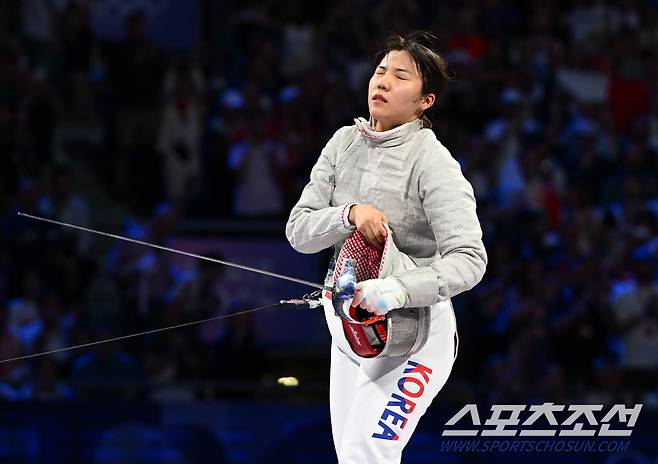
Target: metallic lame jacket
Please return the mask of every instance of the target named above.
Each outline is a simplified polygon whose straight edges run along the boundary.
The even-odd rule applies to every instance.
[[[358,118],[354,125],[340,128],[327,143],[311,172],[310,180],[290,214],[286,227],[286,236],[295,250],[304,253],[313,253],[335,245],[337,250],[354,229],[346,220],[346,208],[355,203],[367,204],[380,210],[388,217],[394,240],[400,251],[408,255],[418,267],[394,274],[408,295],[407,307],[430,306],[472,288],[482,279],[487,263],[487,256],[482,240],[482,232],[476,213],[476,204],[472,187],[463,175],[459,164],[438,140],[432,130],[423,127],[418,119],[384,132],[376,132],[364,118]]]

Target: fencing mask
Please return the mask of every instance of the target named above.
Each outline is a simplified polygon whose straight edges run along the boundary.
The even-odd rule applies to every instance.
[[[385,316],[376,316],[359,307],[351,306],[355,283],[360,281],[386,277],[402,271],[413,269],[417,266],[407,255],[399,251],[394,242],[391,230],[386,225],[388,232],[384,246],[380,249],[369,243],[360,231],[355,230],[342,245],[335,260],[335,266],[330,287],[335,291],[324,291],[323,302],[326,310],[334,313],[333,317],[340,318],[343,332],[353,352],[362,358],[411,355],[420,350],[427,340],[430,323],[430,308],[401,308],[390,311]]]

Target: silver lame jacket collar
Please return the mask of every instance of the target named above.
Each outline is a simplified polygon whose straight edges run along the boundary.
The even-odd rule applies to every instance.
[[[357,129],[368,142],[381,148],[395,147],[403,144],[412,138],[418,131],[422,129],[422,122],[418,119],[408,122],[387,131],[376,131],[374,128],[374,122],[372,119],[369,121],[361,117],[359,118],[354,118],[354,122]]]

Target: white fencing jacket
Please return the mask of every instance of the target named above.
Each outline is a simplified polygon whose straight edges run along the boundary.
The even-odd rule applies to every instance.
[[[335,245],[338,249],[354,228],[346,222],[346,209],[353,203],[367,204],[382,211],[388,218],[398,249],[409,256],[418,267],[394,274],[408,295],[406,307],[430,306],[470,289],[482,279],[487,263],[487,256],[482,240],[482,232],[476,213],[476,203],[472,187],[463,175],[459,164],[438,140],[432,130],[423,127],[418,119],[384,132],[376,132],[366,120],[358,118],[353,125],[340,128],[327,143],[311,172],[310,180],[290,214],[286,227],[286,236],[295,250],[304,253],[313,253]]]

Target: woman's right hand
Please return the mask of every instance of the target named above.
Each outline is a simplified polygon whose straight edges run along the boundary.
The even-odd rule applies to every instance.
[[[355,204],[350,209],[348,218],[350,223],[356,226],[357,228],[371,244],[379,248],[383,247],[387,234],[387,230],[384,224],[388,224],[388,218],[384,213],[373,207],[363,204]]]

